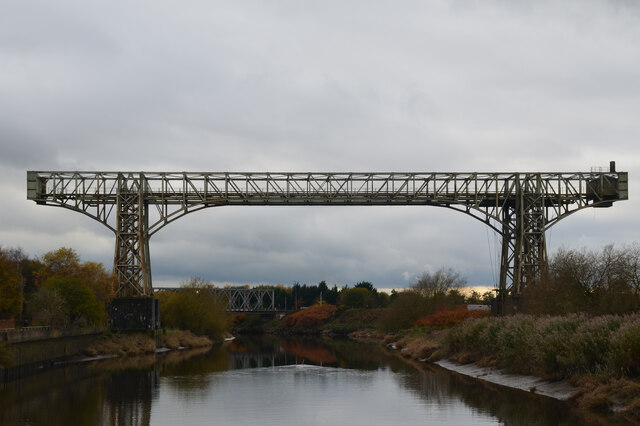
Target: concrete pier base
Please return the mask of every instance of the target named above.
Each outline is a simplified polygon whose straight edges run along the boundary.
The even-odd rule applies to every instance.
[[[111,304],[107,306],[107,311],[110,321],[112,330],[155,330],[161,328],[159,304],[159,300],[149,297],[126,297],[114,299]]]

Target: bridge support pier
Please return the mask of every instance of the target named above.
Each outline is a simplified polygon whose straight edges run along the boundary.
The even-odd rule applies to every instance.
[[[159,300],[149,297],[120,297],[113,300],[107,307],[107,311],[112,329],[119,330],[156,330],[161,328],[159,302]]]
[[[499,289],[501,294],[506,295],[508,289],[513,296],[519,294],[529,285],[546,278],[548,273],[548,261],[545,236],[546,222],[544,201],[545,197],[543,183],[540,176],[527,176],[522,178],[516,174],[515,179],[515,197],[513,201],[504,205],[502,209],[502,230],[501,234],[502,244]]]
[[[116,206],[117,210],[116,237],[116,243],[114,259],[114,271],[117,276],[119,284],[117,291],[118,297],[137,296],[153,296],[149,250],[149,238],[148,223],[149,219],[148,204],[144,199],[144,188],[142,176],[136,177],[132,174],[126,174],[121,173],[118,177],[117,198]]]

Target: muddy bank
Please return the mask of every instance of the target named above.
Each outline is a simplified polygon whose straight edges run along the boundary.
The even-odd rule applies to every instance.
[[[495,384],[525,391],[545,396],[564,401],[568,400],[579,390],[566,381],[549,382],[534,376],[528,376],[515,374],[511,374],[493,367],[481,367],[475,364],[460,364],[447,359],[434,362],[434,363],[448,370],[467,376]]]
[[[607,416],[612,420],[621,421],[631,424],[640,424],[640,383],[636,380],[625,378],[603,377],[587,374],[567,380],[549,381],[538,377],[511,373],[492,366],[488,363],[482,366],[469,361],[469,357],[458,353],[458,362],[447,355],[444,345],[448,330],[443,330],[427,333],[407,333],[402,335],[386,334],[371,330],[363,330],[349,334],[353,340],[375,342],[408,361],[417,365],[434,364],[446,369],[468,377],[503,386],[566,402],[589,412]]]

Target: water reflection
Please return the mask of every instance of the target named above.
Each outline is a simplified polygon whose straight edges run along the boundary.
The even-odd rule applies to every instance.
[[[374,345],[367,345],[345,340],[287,339],[269,336],[238,339],[215,348],[173,352],[155,356],[111,359],[95,362],[64,366],[5,385],[0,390],[0,425],[120,425],[211,424],[214,417],[216,424],[300,424],[302,418],[308,424],[334,424],[337,418],[358,424],[365,418],[369,424],[440,424],[445,421],[454,424],[507,424],[511,425],[552,424],[610,424],[611,419],[586,418],[559,402],[477,382],[444,371],[437,367],[418,370]]]
[[[105,410],[102,414],[103,424],[112,425],[150,425],[151,405],[153,393],[156,392],[160,374],[156,370],[144,371],[138,371],[133,374],[126,370],[112,372],[105,379],[103,383],[105,390],[105,401],[103,405]]]

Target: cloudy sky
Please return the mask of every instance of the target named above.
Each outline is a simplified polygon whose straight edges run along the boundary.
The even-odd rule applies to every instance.
[[[33,257],[65,245],[76,249],[83,259],[112,265],[115,238],[103,225],[75,212],[36,205],[26,199],[26,170],[248,171],[588,171],[616,159],[618,170],[630,172],[630,199],[607,209],[587,209],[561,222],[548,233],[549,250],[640,243],[638,220],[640,179],[640,6],[632,0],[344,1],[45,1],[0,1],[0,246],[21,248]],[[497,282],[499,238],[482,223],[452,210],[424,207],[224,207],[193,213],[169,225],[152,238],[150,250],[155,285],[175,285],[195,275],[219,283],[327,283],[342,285],[367,280],[379,288],[406,287],[420,273],[447,266],[459,270],[471,285],[493,285]]]

